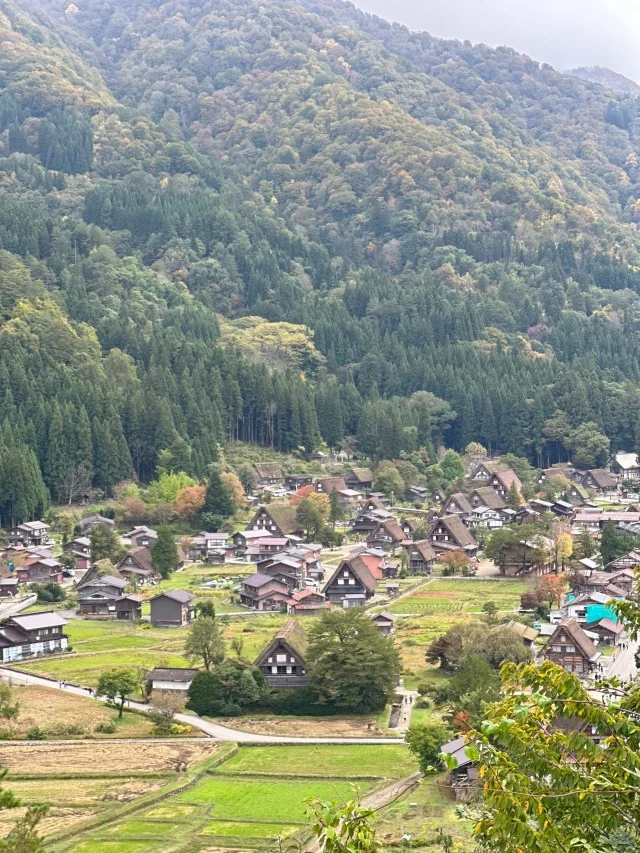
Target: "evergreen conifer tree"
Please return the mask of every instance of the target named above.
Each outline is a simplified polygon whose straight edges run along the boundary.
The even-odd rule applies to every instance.
[[[176,543],[169,528],[165,527],[161,527],[158,531],[158,537],[151,550],[153,565],[162,577],[166,579],[178,567],[178,551]]]

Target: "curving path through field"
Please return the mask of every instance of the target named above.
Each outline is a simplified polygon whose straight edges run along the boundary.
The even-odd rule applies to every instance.
[[[402,744],[403,740],[398,738],[296,737],[263,735],[237,730],[187,714],[175,714],[175,720],[199,729],[209,736],[218,740],[242,743],[341,744]],[[86,688],[73,685],[62,687],[60,682],[0,667],[0,678],[9,680],[15,684],[34,685],[58,690],[102,702],[105,701]],[[126,707],[145,712],[151,710],[152,706],[129,700]]]

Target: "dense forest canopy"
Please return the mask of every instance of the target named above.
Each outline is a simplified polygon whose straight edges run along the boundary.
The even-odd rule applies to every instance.
[[[444,443],[462,449],[472,440],[540,462],[564,458],[580,430],[604,433],[614,450],[640,448],[640,99],[560,73],[513,51],[435,39],[328,0],[167,0],[80,0],[26,0],[20,7],[3,0],[0,7],[0,449],[0,514],[31,515],[86,480],[107,492],[123,477],[151,478],[161,450],[170,450],[180,468],[201,477],[225,440],[240,439],[304,453],[352,435],[373,458],[393,458]],[[18,507],[9,461],[18,458],[31,486]]]

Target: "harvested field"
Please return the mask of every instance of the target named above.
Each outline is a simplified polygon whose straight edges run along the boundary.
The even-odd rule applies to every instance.
[[[382,731],[377,724],[374,716],[348,718],[287,717],[243,718],[219,718],[214,721],[238,730],[259,734],[310,737],[389,737],[389,730]]]
[[[60,744],[44,742],[32,742],[16,745],[0,744],[0,765],[8,767],[12,777],[19,775],[52,775],[85,773],[102,775],[153,772],[174,772],[182,765],[190,766],[209,758],[217,752],[219,745],[208,740],[197,741],[175,740],[171,741],[145,742],[144,749],[130,743],[114,741],[81,742]]]
[[[59,832],[85,820],[93,814],[93,810],[89,809],[52,807],[38,825],[39,834],[44,837]],[[15,822],[22,818],[26,812],[26,807],[3,812],[3,818],[0,822],[0,837],[5,837],[13,828]]]
[[[54,806],[80,808],[84,810],[88,807],[99,808],[113,803],[126,802],[136,799],[144,794],[162,787],[167,781],[163,778],[153,779],[135,778],[113,779],[98,778],[92,779],[72,779],[46,778],[20,781],[12,777],[10,784],[11,789],[26,806],[45,802]]]
[[[109,738],[150,737],[153,723],[145,716],[125,712],[122,721],[118,719],[117,712],[91,699],[50,688],[30,685],[14,687],[14,698],[20,706],[18,719],[11,726],[12,737],[25,737],[29,729],[36,727],[41,729],[50,737],[65,739],[70,736],[94,734],[96,727],[101,724],[113,722],[116,726],[116,732],[109,734],[96,733],[96,737]]]

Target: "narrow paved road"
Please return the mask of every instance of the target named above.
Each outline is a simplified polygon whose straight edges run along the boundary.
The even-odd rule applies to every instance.
[[[18,601],[12,600],[0,605],[0,619],[4,619],[16,614],[36,603],[37,599],[37,595],[33,595]]]
[[[263,735],[237,730],[187,714],[175,714],[175,720],[199,729],[217,740],[244,743],[257,743],[362,744],[402,744],[403,740],[399,738],[362,738],[330,737],[295,737]],[[0,678],[9,680],[14,684],[34,685],[54,689],[102,702],[106,701],[94,695],[86,688],[69,685],[63,688],[58,682],[0,667]],[[130,700],[125,707],[145,712],[152,710],[152,706]]]
[[[617,677],[622,681],[634,680],[636,676],[635,654],[638,647],[638,641],[626,640],[627,648],[618,650],[615,658],[611,661],[605,673],[606,677]]]
[[[400,733],[404,734],[410,726],[414,705],[420,696],[418,692],[414,690],[408,690],[403,687],[396,689],[396,694],[402,697],[402,702],[397,726],[394,730]]]

